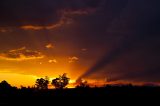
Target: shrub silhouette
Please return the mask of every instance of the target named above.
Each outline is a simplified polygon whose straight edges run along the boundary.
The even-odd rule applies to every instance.
[[[68,78],[66,73],[65,73],[61,76],[60,74],[58,78],[53,79],[51,84],[56,88],[58,89],[62,89],[68,85],[69,83],[70,78]]]
[[[46,79],[42,78],[36,80],[36,84],[35,84],[37,89],[48,89],[49,80],[47,76],[44,78]]]

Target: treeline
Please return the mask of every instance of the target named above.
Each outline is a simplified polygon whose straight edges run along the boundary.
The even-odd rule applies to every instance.
[[[59,75],[59,77],[54,79],[51,81],[51,85],[54,85],[52,86],[58,89],[62,89],[66,87],[69,83],[70,78],[68,78],[66,73],[62,74],[64,75]],[[45,78],[41,78],[36,80],[36,84],[35,85],[37,89],[48,89],[48,85],[50,82],[48,77],[46,76]]]
[[[70,78],[68,78],[66,73],[65,73],[61,75],[58,75],[60,76],[54,79],[53,78],[51,82],[49,79],[49,77],[45,76],[47,77],[43,78],[36,79],[34,86],[30,87],[30,86],[27,87],[21,86],[19,89],[32,89],[41,90],[46,90],[48,89],[48,85],[50,84],[56,89],[62,89],[67,88],[68,83],[69,85]],[[110,84],[105,85],[99,88],[139,88],[143,87],[148,88],[154,87],[159,88],[159,86],[152,84],[145,85],[141,86],[134,86],[131,84],[124,84],[126,85],[120,84]],[[0,81],[0,92],[4,90],[8,90],[17,89],[19,88],[15,87],[16,86],[12,86],[6,81],[4,79],[1,83]],[[75,82],[75,88],[90,88],[90,87],[87,81],[81,80],[83,79],[79,79],[79,80]],[[95,87],[91,87],[93,88],[97,88],[95,84]]]
[[[29,86],[27,87],[21,86],[20,90],[21,89],[31,89],[44,90],[48,89],[48,85],[50,84],[56,89],[62,89],[67,88],[68,83],[69,85],[70,78],[68,78],[66,73],[65,73],[61,75],[58,75],[60,76],[54,79],[53,78],[51,82],[49,79],[49,77],[45,76],[47,77],[43,78],[36,79],[35,84],[35,85],[31,87]],[[0,90],[6,90],[15,88],[13,89],[19,89],[16,87],[12,87],[7,81],[3,80],[0,84]],[[76,88],[86,88],[90,86],[88,84],[87,81],[78,80],[80,81],[76,82],[77,86],[76,84]]]
[[[45,103],[45,104],[50,102],[53,101],[53,103],[57,103],[59,104],[65,100],[69,101],[67,99],[72,100],[69,98],[76,99],[81,103],[83,101],[88,101],[88,98],[96,99],[90,102],[94,102],[98,100],[99,98],[101,102],[101,98],[103,97],[106,99],[105,102],[110,98],[114,98],[112,99],[125,97],[128,98],[152,98],[159,97],[160,95],[160,87],[158,86],[151,85],[141,86],[135,86],[131,84],[123,85],[105,85],[102,87],[90,87],[86,80],[85,81],[79,80],[75,88],[70,89],[66,87],[69,82],[70,79],[68,78],[66,74],[64,74],[59,76],[59,77],[54,79],[50,82],[48,77],[36,79],[35,84],[35,86],[31,87],[23,87],[19,88],[11,86],[7,81],[4,81],[0,82],[0,104],[6,104],[11,103],[11,104],[15,103],[15,104],[19,103],[23,103],[31,105],[33,103]],[[55,89],[48,89],[48,84],[53,84],[51,85],[55,87]],[[77,97],[80,98],[80,99],[75,98]],[[60,100],[61,102],[57,101]]]

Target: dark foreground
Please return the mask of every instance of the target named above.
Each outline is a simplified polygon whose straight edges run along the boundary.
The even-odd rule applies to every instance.
[[[74,102],[78,101],[77,102],[78,104],[86,101],[90,101],[91,98],[91,103],[102,101],[104,102],[108,101],[107,102],[112,99],[117,100],[129,99],[134,101],[136,100],[141,101],[142,99],[148,100],[155,99],[153,100],[159,99],[160,95],[160,87],[150,86],[145,86],[141,87],[135,86],[106,86],[108,87],[96,88],[77,88],[71,89],[57,90],[53,89],[47,90],[27,89],[29,88],[18,89],[0,90],[0,104],[18,104],[16,103],[26,104],[37,103],[35,104],[41,103],[39,104],[43,103],[47,104],[48,103],[57,103],[61,104],[62,103],[75,101]]]

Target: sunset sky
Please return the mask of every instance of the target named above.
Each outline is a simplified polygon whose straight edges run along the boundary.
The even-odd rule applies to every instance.
[[[30,85],[34,85],[36,78],[48,76],[51,78],[55,78],[60,74],[66,73],[73,80],[81,78],[98,81],[98,80],[119,81],[139,83],[159,83],[160,79],[160,28],[160,11],[159,0],[1,0],[0,3],[0,81],[7,80],[11,85],[18,86],[23,85],[25,86]]]

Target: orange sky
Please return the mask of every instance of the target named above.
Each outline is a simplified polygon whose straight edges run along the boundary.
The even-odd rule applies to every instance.
[[[35,82],[37,78],[48,76],[48,77],[53,78],[57,77],[62,74],[65,73],[67,73],[68,77],[69,77],[74,80],[84,71],[78,71],[76,72],[72,71],[71,67],[75,64],[73,63],[67,62],[67,60],[66,58],[66,62],[63,63],[63,58],[61,62],[57,60],[56,64],[54,60],[44,59],[39,59],[41,60],[36,60],[18,61],[9,61],[3,60],[6,62],[1,61],[1,62],[5,68],[6,65],[6,68],[0,70],[0,81],[5,80],[6,80],[10,83],[15,86],[19,86],[21,85],[25,86],[30,85],[30,86],[34,85]],[[83,68],[79,68],[79,69],[83,69],[84,70]],[[8,66],[10,67],[7,67]]]
[[[59,56],[55,57],[44,55],[46,56],[41,56],[41,54],[38,58],[33,56],[27,57],[27,55],[24,55],[27,50],[26,47],[22,47],[14,50],[9,50],[14,52],[7,53],[10,55],[13,54],[23,53],[22,56],[21,56],[17,58],[10,58],[6,56],[2,56],[5,58],[1,58],[0,63],[0,81],[4,80],[8,81],[11,85],[20,87],[21,85],[26,86],[32,86],[34,85],[37,78],[48,76],[48,77],[52,78],[59,77],[57,76],[64,74],[62,73],[67,73],[67,76],[72,79],[70,80],[75,80],[85,71],[87,67],[82,67],[79,65],[79,61],[80,61],[79,57],[73,56]],[[48,44],[44,47],[46,47],[46,49],[54,49],[53,46],[53,44]]]
[[[137,82],[154,82],[156,83],[160,81],[160,57],[159,59],[160,37],[159,10],[160,8],[159,3],[147,0],[142,2],[138,0],[63,0],[42,0],[38,2],[34,0],[0,0],[0,15],[1,13],[0,22],[0,81],[6,80],[11,84],[17,86],[23,85],[26,86],[30,85],[30,86],[34,85],[36,78],[44,77],[47,76],[51,78],[55,78],[64,73],[67,73],[69,78],[76,80],[79,76],[87,78],[90,80],[104,80],[106,77],[113,81],[124,80],[122,81]]]

